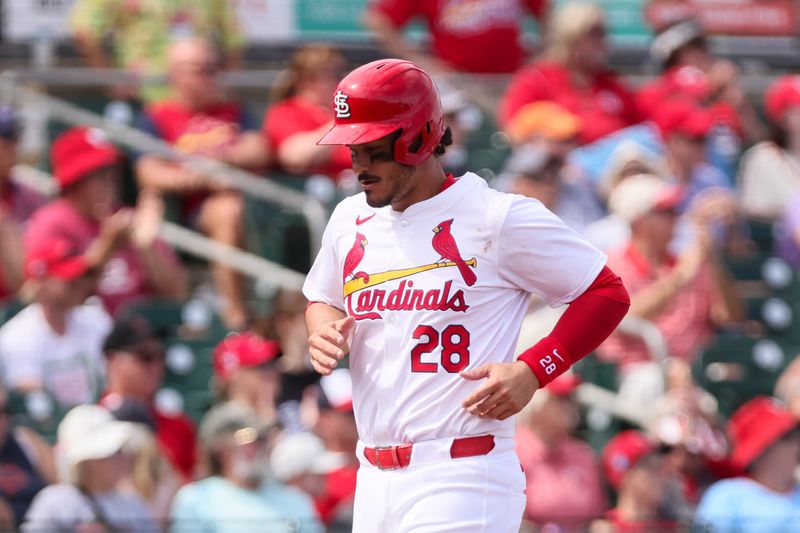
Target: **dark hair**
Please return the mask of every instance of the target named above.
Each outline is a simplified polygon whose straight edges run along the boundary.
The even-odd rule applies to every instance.
[[[446,151],[446,147],[451,145],[453,143],[451,127],[447,126],[441,138],[439,143],[435,148],[433,154],[434,156],[439,157],[443,156]],[[420,134],[409,146],[409,152],[414,153],[418,151],[422,144],[422,135]],[[429,123],[425,126],[430,130]],[[397,137],[399,139],[399,133]]]
[[[663,67],[663,71],[666,71],[678,65],[678,60],[681,55],[687,48],[696,47],[702,47],[707,49],[707,39],[703,36],[698,36],[673,51],[665,62]]]
[[[782,127],[776,123],[768,120],[769,138],[770,140],[779,147],[783,149],[787,147],[787,142],[788,132]]]

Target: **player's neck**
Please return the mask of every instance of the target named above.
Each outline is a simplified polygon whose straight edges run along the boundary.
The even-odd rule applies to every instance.
[[[435,157],[431,157],[416,168],[413,178],[414,184],[408,194],[396,202],[392,202],[391,206],[394,211],[402,212],[412,205],[429,199],[435,196],[441,192],[446,179],[446,175],[439,162]]]

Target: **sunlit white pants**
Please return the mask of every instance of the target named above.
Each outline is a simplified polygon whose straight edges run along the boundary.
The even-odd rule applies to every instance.
[[[518,533],[525,504],[525,478],[514,450],[513,440],[496,438],[494,448],[488,455],[452,459],[448,456],[452,438],[414,444],[410,466],[396,470],[381,470],[365,461],[363,453],[364,444],[359,443],[358,450],[361,466],[358,472],[355,500],[353,533],[438,533],[442,532],[475,533]]]

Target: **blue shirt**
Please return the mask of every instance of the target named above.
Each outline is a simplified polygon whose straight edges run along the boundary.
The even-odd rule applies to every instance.
[[[775,492],[752,480],[745,478],[737,478],[720,481],[712,485],[703,496],[697,512],[697,522],[702,531],[711,531],[717,533],[789,533],[800,530],[800,486],[796,486],[791,492],[784,494]]]
[[[220,533],[266,531],[277,533],[314,532],[321,531],[310,504],[306,499],[286,487],[271,485],[262,490],[245,490],[220,477],[215,476],[184,486],[176,495],[171,510],[172,532],[197,532]]]

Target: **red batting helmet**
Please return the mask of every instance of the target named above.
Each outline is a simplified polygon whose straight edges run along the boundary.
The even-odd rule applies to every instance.
[[[338,85],[333,100],[335,119],[334,127],[319,140],[317,144],[361,144],[374,141],[398,130],[403,130],[394,147],[394,158],[397,162],[413,166],[421,163],[432,155],[445,130],[442,108],[437,88],[428,74],[415,64],[408,61],[396,59],[386,59],[369,63],[352,71]],[[421,145],[412,152],[410,147],[421,137]]]

